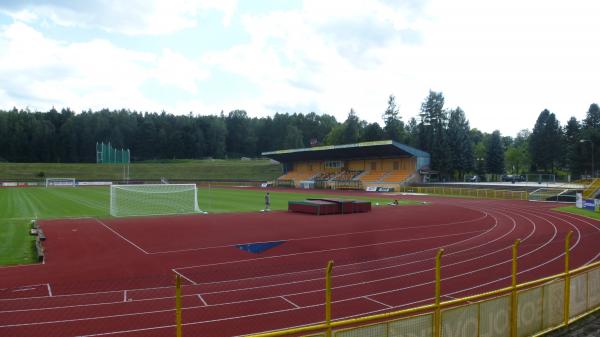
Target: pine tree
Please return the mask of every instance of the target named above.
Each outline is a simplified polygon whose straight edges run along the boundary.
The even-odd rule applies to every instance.
[[[487,144],[486,151],[486,168],[487,172],[495,175],[504,173],[504,150],[500,133],[497,129],[492,134]]]
[[[383,115],[384,123],[385,123],[384,130],[386,135],[388,139],[394,140],[400,142],[404,142],[404,125],[399,114],[399,110],[396,104],[394,95],[390,95],[388,101],[388,106],[386,110]]]
[[[474,155],[473,152],[473,145],[469,136],[470,126],[463,111],[460,107],[450,111],[447,134],[449,155],[450,170],[458,172],[458,178],[462,179],[465,173],[473,168]]]
[[[448,150],[445,134],[445,130],[448,122],[447,112],[443,109],[444,101],[443,93],[430,91],[429,94],[421,106],[420,121],[417,127],[418,139],[418,147],[430,153],[431,155],[431,164],[432,168],[439,171],[443,174],[449,173]]]
[[[540,114],[537,120],[532,133],[529,146],[532,162],[538,170],[541,169],[545,172],[549,172],[549,168],[553,173],[556,166],[560,161],[563,152],[562,141],[562,130],[554,114],[545,109]]]
[[[582,165],[584,160],[582,150],[582,144],[580,143],[581,137],[581,126],[579,122],[575,117],[571,117],[567,123],[565,129],[566,151],[566,157],[567,161],[566,165],[569,169],[572,175],[580,175],[584,171],[584,167]]]

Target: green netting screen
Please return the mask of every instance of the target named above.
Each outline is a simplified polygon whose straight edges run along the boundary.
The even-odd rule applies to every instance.
[[[106,143],[100,142],[102,143],[96,143],[96,153],[97,163],[110,164],[126,164],[130,163],[130,149],[117,149],[111,146],[110,142]]]

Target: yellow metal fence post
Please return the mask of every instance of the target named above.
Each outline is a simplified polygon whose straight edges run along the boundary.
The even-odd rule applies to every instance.
[[[175,279],[176,287],[176,294],[175,298],[176,310],[176,337],[182,337],[182,318],[181,297],[181,276],[178,274],[176,274],[176,281]]]
[[[326,292],[325,315],[325,319],[327,328],[326,331],[326,336],[331,337],[332,333],[331,324],[331,276],[333,265],[333,261],[329,261],[326,270]]]
[[[517,322],[518,318],[517,313],[517,295],[516,291],[517,283],[517,269],[518,247],[521,240],[517,239],[514,244],[512,248],[512,268],[511,275],[512,273],[511,292],[511,304],[510,337],[517,337]]]
[[[566,236],[565,241],[565,275],[564,298],[564,307],[563,311],[564,317],[564,324],[566,327],[569,323],[570,299],[570,271],[569,267],[570,261],[570,243],[573,232],[569,231]]]
[[[440,305],[441,301],[441,258],[445,250],[440,248],[436,256],[435,278],[435,302],[434,325],[434,337],[440,337],[442,328],[441,323],[441,309]]]

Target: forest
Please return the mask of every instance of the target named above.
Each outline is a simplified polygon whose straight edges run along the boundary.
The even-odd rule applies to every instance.
[[[131,150],[132,161],[184,159],[260,157],[261,152],[274,150],[391,139],[429,152],[432,158],[431,169],[439,171],[441,176],[451,180],[462,180],[466,174],[519,174],[527,172],[552,173],[576,177],[592,175],[592,158],[598,158],[598,146],[600,139],[600,107],[595,103],[590,105],[584,119],[580,121],[572,117],[562,125],[551,111],[544,109],[540,112],[535,125],[525,128],[514,137],[502,135],[498,130],[488,134],[471,127],[465,112],[460,107],[448,108],[444,106],[443,92],[430,91],[422,103],[418,115],[404,122],[400,116],[395,96],[390,95],[387,101],[387,109],[381,112],[383,125],[362,121],[353,109],[349,110],[345,121],[337,121],[333,115],[314,113],[279,113],[266,117],[249,117],[246,111],[238,110],[212,115],[175,115],[165,112],[112,111],[108,110],[75,112],[67,108],[58,111],[53,108],[46,112],[13,109],[9,111],[0,110],[0,162],[95,162],[95,142],[110,142],[115,148],[127,148]]]

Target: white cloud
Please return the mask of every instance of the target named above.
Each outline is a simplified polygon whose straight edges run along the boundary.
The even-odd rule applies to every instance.
[[[236,0],[99,0],[77,1],[36,1],[8,1],[4,5],[0,4],[0,9],[17,20],[30,23],[41,20],[68,27],[98,28],[106,31],[131,35],[153,35],[168,34],[184,29],[194,27],[198,24],[197,18],[201,13],[216,11],[223,15],[223,24],[228,26],[236,9]]]
[[[157,111],[167,108],[142,92],[141,85],[148,81],[157,81],[162,84],[194,93],[197,89],[196,82],[205,79],[209,73],[190,60],[179,54],[167,49],[159,55],[131,51],[117,47],[105,40],[97,39],[82,43],[70,43],[46,38],[41,33],[22,23],[14,23],[6,28],[0,35],[0,45],[3,51],[0,55],[0,76],[3,80],[4,98],[1,102],[4,108],[28,106],[35,109],[48,110],[51,106],[62,107],[70,107],[76,110],[108,108],[118,109],[123,108]]]
[[[254,14],[240,13],[234,0],[186,1],[101,0],[77,2],[59,0],[39,2],[9,0],[0,4],[17,22],[4,28],[0,41],[0,74],[4,81],[0,95],[2,106],[39,104],[44,110],[49,103],[80,108],[111,107],[144,110],[167,110],[175,113],[192,111],[205,113],[242,108],[254,116],[281,112],[321,112],[333,114],[343,121],[351,107],[364,119],[380,122],[389,94],[395,94],[405,121],[416,115],[429,89],[445,93],[447,107],[462,106],[473,127],[489,132],[499,128],[506,135],[515,135],[518,130],[532,127],[540,111],[547,108],[556,113],[562,124],[572,115],[581,119],[590,103],[598,101],[600,69],[600,37],[595,16],[600,8],[596,0],[477,1],[473,0],[387,1],[331,1],[305,0],[301,8],[286,10],[274,9]],[[233,30],[240,26],[245,30],[232,35],[249,35],[249,41],[221,50],[211,48],[199,55],[188,55],[174,43],[157,53],[139,52],[115,46],[110,40],[94,39],[81,43],[49,39],[26,24],[43,20],[68,27],[99,27],[108,31],[130,34],[164,34],[203,24],[200,20],[207,13],[221,13],[225,25],[237,19],[241,23],[226,28]],[[211,97],[209,104],[201,100],[201,85],[206,88],[219,78],[210,78],[218,69],[233,75],[226,80],[249,84],[248,91],[257,94],[250,96],[241,84],[229,87],[221,82],[221,101]],[[139,89],[148,81],[186,92],[188,98],[151,97]]]
[[[346,1],[342,2],[306,0],[303,9],[243,17],[243,24],[252,37],[251,42],[206,57],[210,63],[241,75],[255,83],[262,93],[253,104],[264,111],[272,111],[272,107],[316,106],[323,112],[335,114],[342,121],[352,106],[361,118],[380,122],[388,93],[396,94],[405,121],[416,115],[429,89],[445,92],[447,107],[462,106],[473,126],[488,132],[499,129],[506,135],[515,135],[518,130],[532,127],[540,111],[547,108],[556,113],[562,124],[573,114],[581,119],[589,104],[598,100],[600,40],[595,15],[600,7],[597,1],[523,1],[510,0],[499,2],[466,0],[450,1],[437,0],[425,3],[422,7],[396,6],[377,1]]]

